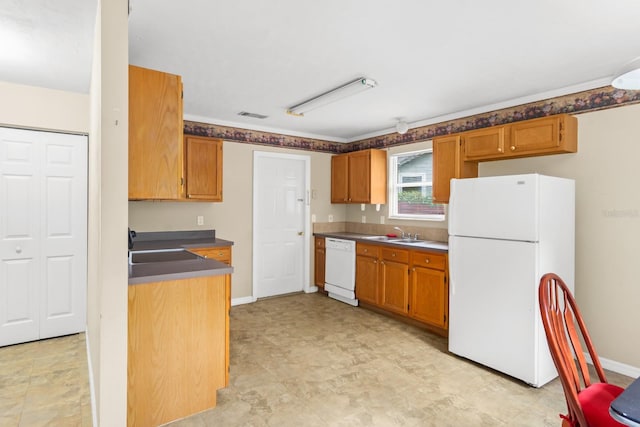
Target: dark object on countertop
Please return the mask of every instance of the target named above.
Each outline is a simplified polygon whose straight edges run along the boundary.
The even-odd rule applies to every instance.
[[[136,237],[137,233],[129,228],[128,229],[128,248],[129,250],[133,249],[133,244],[134,246],[133,239]]]

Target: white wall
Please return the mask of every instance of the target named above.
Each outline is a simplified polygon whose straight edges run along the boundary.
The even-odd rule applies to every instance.
[[[640,192],[637,187],[640,182],[640,169],[637,162],[640,157],[640,104],[578,115],[578,153],[493,162],[481,163],[479,170],[481,176],[535,172],[576,179],[576,274],[575,295],[600,357],[640,368],[640,312],[638,304],[640,300]]]
[[[125,426],[127,418],[127,298],[128,268],[126,258],[126,241],[128,182],[127,170],[128,154],[128,43],[127,0],[99,1],[97,15],[91,88],[91,131],[89,145],[89,204],[88,339],[95,400],[94,417],[100,426]]]
[[[308,155],[311,157],[311,187],[315,192],[315,197],[311,201],[311,212],[321,221],[326,222],[329,214],[334,215],[335,222],[344,221],[345,215],[344,205],[330,205],[330,154],[267,147],[225,141],[223,145],[223,203],[185,202],[129,202],[129,224],[135,231],[171,231],[182,230],[215,229],[217,237],[235,242],[232,251],[234,271],[232,283],[232,299],[252,297],[252,207],[253,151],[277,151],[285,153]],[[196,226],[196,218],[199,214],[205,217],[204,226]]]
[[[23,85],[0,81],[0,125],[6,125],[20,127],[70,132],[89,133],[89,94],[62,91]]]

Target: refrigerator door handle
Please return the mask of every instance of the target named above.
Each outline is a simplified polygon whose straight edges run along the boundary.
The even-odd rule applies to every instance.
[[[453,257],[449,256],[449,292],[450,296],[455,296],[455,282],[456,284],[454,272],[456,269],[454,264],[455,260],[455,256]],[[454,239],[450,235],[448,243],[448,254],[456,253],[452,249],[454,245]]]

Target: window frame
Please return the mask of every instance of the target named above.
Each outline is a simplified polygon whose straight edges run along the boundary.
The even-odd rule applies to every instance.
[[[410,187],[414,187],[418,186],[423,187],[421,192],[425,193],[426,191],[424,187],[431,186],[433,192],[433,181],[423,173],[418,173],[404,174],[407,175],[416,176],[421,175],[426,180],[416,183],[403,183],[406,185],[399,185],[398,180],[399,176],[397,159],[400,157],[421,154],[433,153],[433,148],[428,148],[412,151],[395,153],[389,155],[388,166],[389,173],[388,184],[388,215],[389,219],[397,219],[427,221],[434,221],[441,222],[446,220],[446,210],[443,205],[443,214],[402,214],[398,213],[398,189],[405,186]]]

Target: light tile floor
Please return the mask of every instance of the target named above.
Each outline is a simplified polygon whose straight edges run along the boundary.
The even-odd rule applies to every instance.
[[[231,311],[231,370],[229,387],[218,391],[218,407],[168,425],[172,427],[245,426],[385,426],[560,426],[558,414],[566,409],[561,387],[557,379],[539,390],[448,353],[445,339],[365,309],[351,307],[318,294],[298,295],[262,300],[254,304],[233,307]],[[85,341],[83,334],[0,348],[0,426],[82,426],[92,426]],[[632,382],[631,378],[608,372],[609,381],[624,386]]]
[[[566,411],[561,384],[556,380],[541,388],[537,389],[448,353],[445,339],[379,314],[360,308],[354,308],[318,294],[298,295],[262,300],[256,303],[231,308],[230,385],[218,392],[218,403],[216,408],[170,424],[171,427],[242,426],[385,426],[561,426],[558,413]],[[608,381],[626,386],[632,379],[610,372]]]
[[[0,427],[37,427],[41,426],[90,427],[92,422],[85,338],[84,334],[73,335],[0,348]]]

